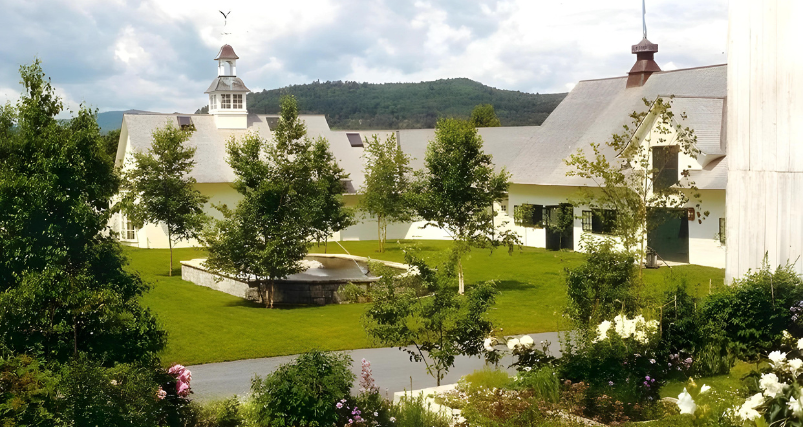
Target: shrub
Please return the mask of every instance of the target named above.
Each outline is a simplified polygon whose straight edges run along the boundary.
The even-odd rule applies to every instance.
[[[513,387],[517,389],[528,390],[532,392],[532,397],[548,404],[557,404],[560,400],[561,386],[559,377],[555,369],[550,366],[544,366],[538,369],[533,369],[521,372],[514,378]]]
[[[241,405],[236,396],[221,401],[213,402],[202,405],[193,404],[193,408],[196,413],[196,421],[193,427],[238,427],[244,425],[245,419],[241,409]]]
[[[26,426],[41,426],[54,425],[57,417],[55,413],[55,402],[57,378],[40,364],[38,360],[26,355],[21,355],[14,357],[0,357],[0,425],[7,426],[21,425]]]
[[[727,341],[729,350],[737,357],[744,360],[758,360],[762,354],[766,354],[780,343],[782,332],[793,325],[791,309],[798,301],[803,300],[803,287],[800,279],[793,270],[791,265],[779,266],[773,273],[765,262],[761,270],[748,273],[741,279],[736,281],[731,288],[713,296],[704,305],[702,316],[711,322],[711,330],[719,331]]]
[[[337,293],[342,299],[344,301],[352,303],[367,302],[367,292],[359,286],[354,284],[350,282],[338,289]]]
[[[616,250],[609,241],[601,242],[585,242],[587,251],[585,263],[573,269],[566,269],[566,281],[569,300],[567,310],[568,314],[578,327],[585,330],[596,325],[603,320],[612,318],[618,314],[633,315],[639,307],[638,295],[640,288],[633,256]]]
[[[350,355],[312,351],[301,355],[293,362],[283,365],[263,379],[256,377],[252,382],[253,399],[256,405],[256,420],[261,426],[327,426],[337,421],[338,417],[335,406],[339,400],[347,398],[355,377],[350,368],[352,360]]]
[[[465,388],[469,389],[486,388],[484,389],[504,388],[508,387],[513,382],[507,372],[497,369],[492,369],[486,366],[481,369],[465,375],[461,380]]]
[[[391,421],[395,427],[422,427],[426,426],[437,427],[448,427],[450,424],[450,417],[442,413],[432,412],[429,404],[425,402],[423,396],[420,395],[416,397],[403,396],[400,401],[392,406],[390,411],[391,417]]]

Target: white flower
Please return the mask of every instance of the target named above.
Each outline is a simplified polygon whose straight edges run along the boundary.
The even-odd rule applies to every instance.
[[[783,392],[787,385],[779,382],[777,377],[773,372],[768,374],[762,374],[759,384],[760,388],[764,390],[763,394],[768,397],[773,398],[779,394]]]
[[[799,359],[800,358],[796,358],[788,361],[786,367],[789,373],[793,375],[796,378],[800,374],[803,369],[803,360]]]
[[[485,350],[490,352],[495,350],[494,346],[495,344],[495,339],[491,337],[484,339],[483,346]]]
[[[800,338],[797,343],[797,347],[799,350],[803,350],[803,338]]]
[[[527,347],[532,347],[534,344],[534,340],[528,335],[523,335],[519,340],[520,344]]]
[[[689,393],[687,391],[685,387],[683,391],[678,397],[678,401],[677,404],[680,409],[680,414],[688,414],[693,415],[696,410],[697,406]]]
[[[512,338],[507,341],[507,346],[510,350],[514,350],[516,347],[520,345],[520,344],[519,340],[515,338]]]
[[[783,365],[786,361],[786,354],[776,350],[770,353],[768,357],[772,363],[773,367],[776,369],[781,369]]]
[[[707,392],[712,387],[705,385],[707,384],[703,384],[703,385],[700,390],[700,394]]]
[[[598,326],[598,336],[597,340],[599,341],[603,340],[607,338],[607,333],[611,326],[611,322],[606,320],[606,321],[601,322]]]
[[[782,336],[784,340],[787,340],[792,338],[791,334],[786,330],[782,331]]]
[[[793,413],[796,417],[799,417],[803,416],[803,400],[796,400],[795,397],[790,397],[790,398],[787,405],[788,407]]]
[[[530,367],[524,367],[523,369],[528,372],[531,371],[532,368]]]
[[[741,406],[737,412],[737,415],[742,419],[746,421],[752,420],[761,416],[761,414],[754,408],[756,408],[764,403],[764,398],[761,393],[757,393],[745,401],[745,403]]]

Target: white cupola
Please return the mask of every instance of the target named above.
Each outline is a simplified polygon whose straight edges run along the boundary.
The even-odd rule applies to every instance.
[[[218,75],[205,93],[209,95],[209,113],[215,116],[216,127],[224,129],[247,129],[246,94],[250,92],[240,78],[236,77],[236,62],[239,58],[230,45],[224,44],[221,48],[215,60],[218,61]]]

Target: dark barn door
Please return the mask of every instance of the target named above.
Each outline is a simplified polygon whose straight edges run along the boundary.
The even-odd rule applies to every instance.
[[[573,232],[574,214],[572,205],[568,204],[562,204],[558,206],[546,206],[544,216],[546,239],[545,245],[546,249],[556,250],[565,249],[573,250]],[[561,231],[556,230],[549,224],[558,224],[562,219],[564,223]]]
[[[689,263],[689,236],[688,221],[685,210],[651,209],[648,220],[649,228],[647,243],[661,258],[665,260],[685,263]]]

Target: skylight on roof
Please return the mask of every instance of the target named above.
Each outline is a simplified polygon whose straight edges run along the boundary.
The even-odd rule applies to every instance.
[[[364,147],[363,142],[361,138],[359,133],[347,133],[346,135],[348,139],[351,146],[352,147],[360,147],[360,148]]]

